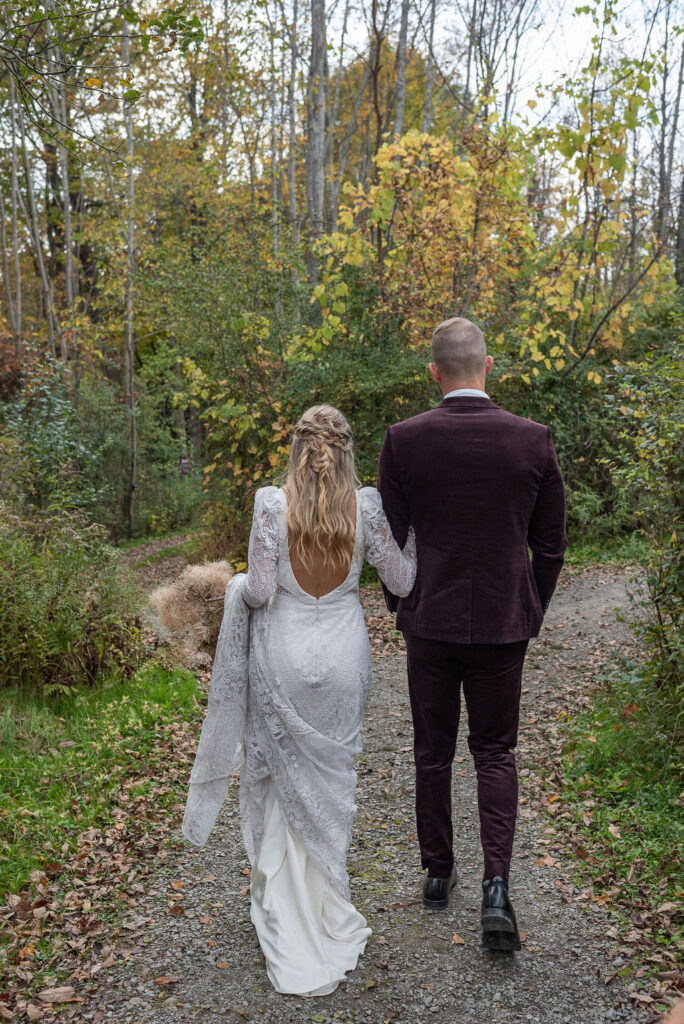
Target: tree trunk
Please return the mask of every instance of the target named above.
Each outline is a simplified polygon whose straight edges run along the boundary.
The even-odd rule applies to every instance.
[[[2,253],[2,269],[5,292],[8,309],[8,317],[12,334],[15,340],[15,351],[18,356],[21,354],[17,344],[18,334],[14,303],[12,292],[12,284],[10,274],[6,233],[6,215],[3,190],[0,184],[0,241]]]
[[[680,288],[684,287],[684,171],[680,181],[680,188],[676,245],[675,262],[675,279],[677,284]]]
[[[15,300],[14,304],[16,328],[15,339],[15,349],[17,356],[21,356],[23,351],[22,330],[22,288],[18,233],[18,218],[19,196],[17,156],[16,122],[14,100],[14,88],[12,82],[10,88],[11,148],[11,206],[12,228],[12,246],[14,261],[15,291]]]
[[[431,110],[432,93],[434,73],[433,46],[434,36],[434,30],[436,11],[436,0],[431,0],[430,7],[430,18],[428,34],[428,59],[426,71],[426,78],[425,99],[422,124],[422,130],[425,134],[430,131],[432,115]]]
[[[73,237],[71,215],[71,203],[70,180],[67,149],[61,141],[58,145],[64,229],[63,236],[65,280],[65,293],[71,324],[71,340],[73,345],[76,341],[74,300],[78,287],[74,280]],[[45,7],[47,36],[50,43],[47,52],[48,60],[52,66],[49,82],[49,91],[55,125],[56,129],[64,133],[67,129],[68,120],[65,91],[64,75],[60,73],[65,67],[64,53],[52,40],[52,24],[50,16],[54,8],[54,0],[46,0]]]
[[[272,249],[274,258],[277,262],[279,251],[279,220],[278,197],[278,161],[276,124],[277,120],[275,94],[275,27],[269,24],[270,48],[270,70],[269,99],[271,114],[270,134],[271,152],[271,195],[272,209],[271,216],[272,238]]]
[[[396,139],[402,135],[404,118],[406,93],[407,38],[408,30],[409,0],[402,0],[401,20],[396,62],[396,99],[394,133]]]
[[[336,178],[332,185],[332,217],[333,223],[337,222],[339,200],[350,144],[357,125],[360,106],[370,75],[370,64],[365,62],[364,74],[357,90],[352,111],[344,138],[341,145],[338,160],[338,168]]]
[[[326,25],[325,0],[311,0],[311,28],[312,38],[308,96],[308,129],[306,170],[307,174],[307,204],[309,243],[307,257],[310,281],[317,277],[317,262],[313,253],[313,245],[323,232],[325,137],[325,112],[326,108],[325,85]]]
[[[660,127],[657,149],[658,161],[658,192],[655,222],[655,232],[658,242],[662,242],[666,234],[666,222],[669,203],[667,175],[667,148],[668,108],[667,97],[669,70],[669,57],[668,46],[670,5],[666,3],[665,12],[663,59],[659,117]]]
[[[288,181],[289,213],[292,232],[293,245],[298,246],[300,241],[296,189],[296,148],[297,144],[296,121],[296,106],[295,87],[297,72],[297,58],[298,54],[297,37],[298,0],[294,0],[293,9],[293,21],[291,37],[290,72],[288,87],[288,118],[289,134],[288,157]]]
[[[130,422],[129,439],[130,444],[127,487],[124,502],[124,512],[128,537],[132,536],[133,531],[135,490],[137,486],[137,433],[135,391],[135,345],[133,315],[135,259],[134,240],[134,147],[132,105],[123,97],[123,113],[126,135],[126,225],[125,234],[127,257],[124,285],[124,328],[123,351],[124,375],[124,399]],[[127,78],[130,72],[130,42],[128,22],[123,18],[122,61]]]
[[[26,185],[28,208],[24,210],[27,223],[32,240],[42,288],[43,307],[48,326],[48,339],[51,356],[56,359],[55,334],[59,335],[62,361],[66,362],[65,341],[55,317],[52,283],[47,273],[40,234],[30,165],[28,160],[23,113],[20,103],[16,108]],[[11,104],[15,107],[13,77],[9,74]],[[23,207],[23,197],[18,193],[19,202]]]

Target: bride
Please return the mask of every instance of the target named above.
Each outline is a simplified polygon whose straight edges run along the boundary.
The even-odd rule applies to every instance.
[[[395,543],[376,488],[357,488],[351,430],[342,413],[327,404],[310,408],[295,426],[283,487],[265,486],[256,492],[246,574],[235,575],[227,587],[224,616],[212,674],[208,708],[191,777],[183,824],[185,838],[201,846],[206,842],[228,790],[230,772],[239,768],[242,832],[251,865],[251,916],[265,959],[269,979],[278,992],[311,996],[331,993],[355,965],[371,933],[364,918],[351,904],[346,863],[356,805],[354,759],[361,749],[360,729],[371,682],[370,648],[357,588],[364,558],[374,565],[388,589],[401,597],[411,592],[416,576],[415,540],[412,529],[403,552]]]

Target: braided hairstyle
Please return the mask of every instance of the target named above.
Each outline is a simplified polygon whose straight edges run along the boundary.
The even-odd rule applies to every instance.
[[[340,411],[329,405],[323,404],[309,408],[294,427],[288,465],[282,478],[287,501],[287,521],[290,550],[295,559],[307,568],[311,568],[315,554],[321,555],[330,571],[341,571],[349,568],[354,546],[356,521],[349,509],[355,508],[355,488],[359,485],[354,466],[353,438],[350,426]]]

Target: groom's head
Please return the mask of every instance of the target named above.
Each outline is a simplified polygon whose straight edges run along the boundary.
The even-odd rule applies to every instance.
[[[491,368],[493,361],[492,357],[487,355],[483,334],[475,324],[465,318],[453,317],[439,324],[434,330],[432,340],[432,359],[429,368],[431,374],[442,390],[443,394],[460,387],[468,387],[484,390],[485,379]]]

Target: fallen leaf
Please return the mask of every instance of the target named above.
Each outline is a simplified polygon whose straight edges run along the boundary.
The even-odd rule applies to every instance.
[[[608,830],[614,838],[618,839],[621,835],[621,832],[619,826],[614,824],[608,824]]]
[[[229,962],[227,961],[222,960],[216,962],[216,967],[220,969],[227,969],[231,966]]]
[[[556,866],[557,861],[547,853],[542,857],[538,858],[535,862],[535,866]]]
[[[176,978],[168,976],[160,976],[154,979],[154,984],[159,985],[166,985],[173,984],[178,982],[179,978]]]
[[[177,916],[181,915],[185,915],[185,910],[182,906],[178,905],[174,905],[169,908],[168,912],[169,914]]]
[[[659,907],[657,911],[659,913],[667,913],[679,910],[679,908],[677,904],[668,901],[664,903]]]
[[[43,1017],[43,1010],[38,1006],[30,1002],[26,1007],[26,1011],[29,1021],[37,1021]]]
[[[44,1002],[55,1004],[71,1002],[76,1000],[76,996],[75,989],[70,986],[59,987],[46,989],[38,993],[36,996]]]
[[[451,945],[465,945],[465,939],[461,937],[458,933],[454,932]]]

